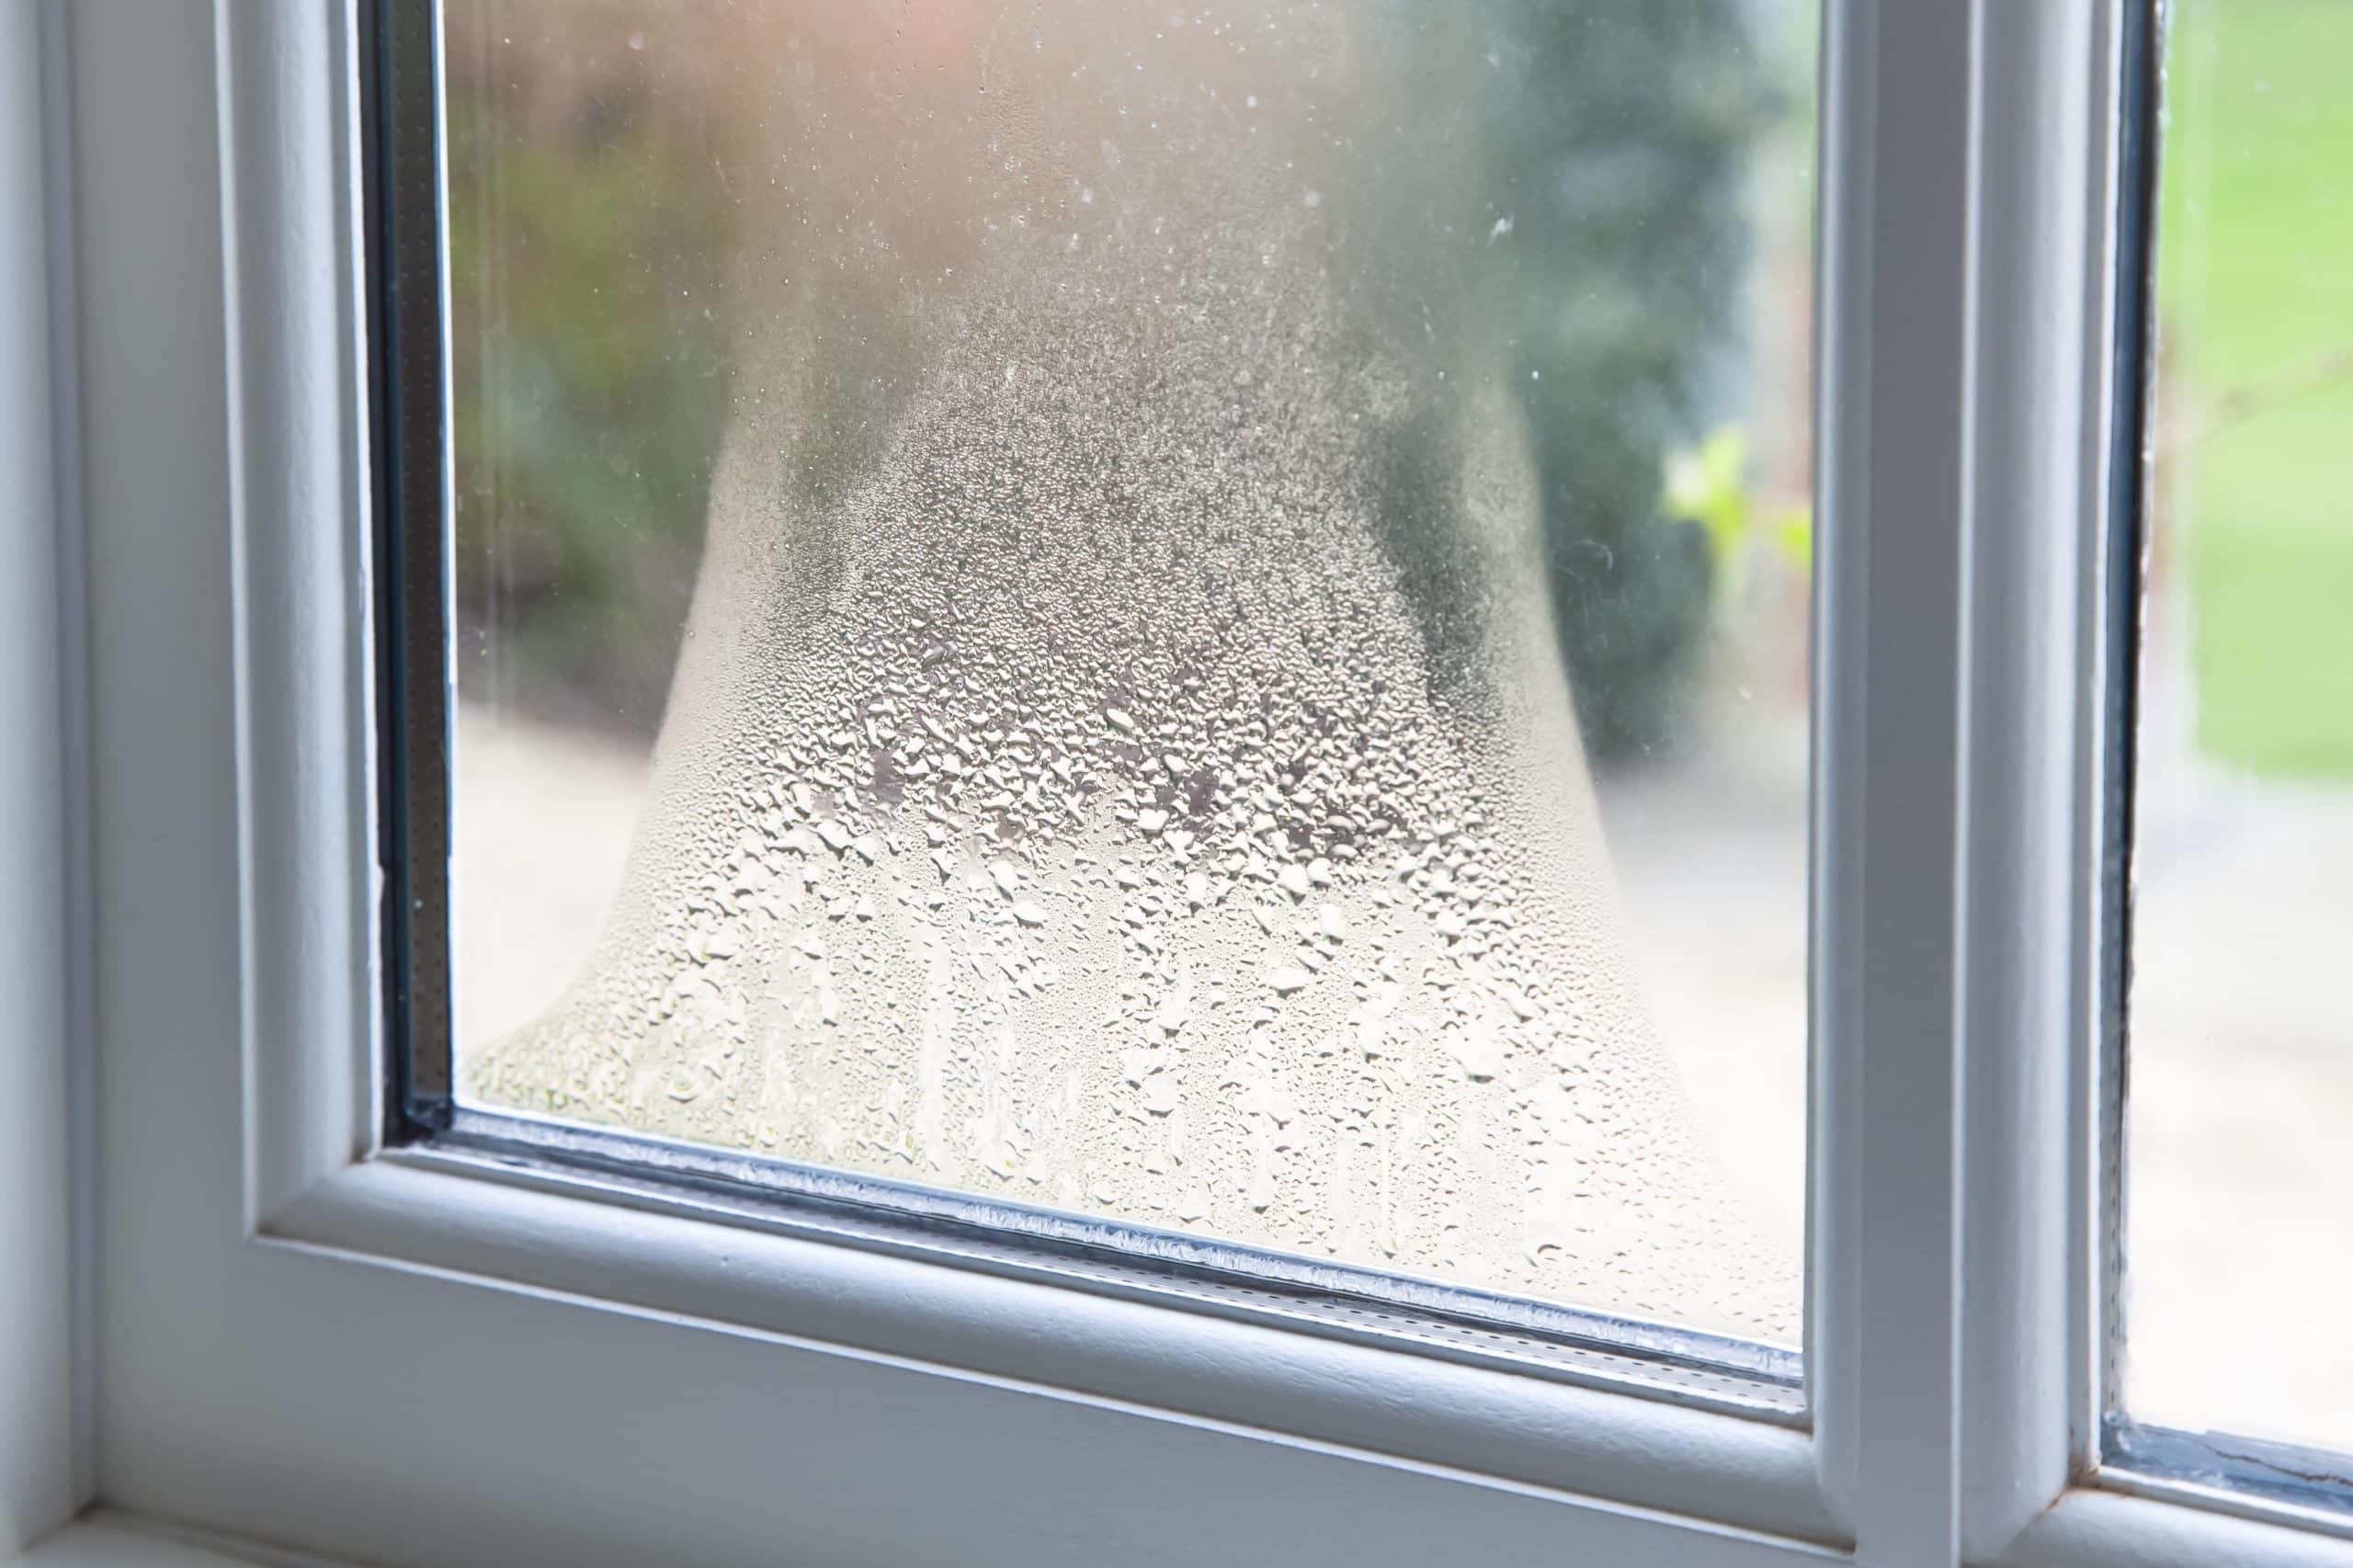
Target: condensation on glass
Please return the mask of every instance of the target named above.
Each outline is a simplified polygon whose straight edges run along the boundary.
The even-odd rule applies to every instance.
[[[2341,66],[2353,44],[2353,8],[2325,0],[2178,0],[2170,9],[2160,203],[2153,463],[2134,810],[2137,833],[2126,1113],[2122,1406],[2133,1419],[2197,1431],[2223,1431],[2353,1453],[2353,1003],[2345,987],[2353,938],[2353,106]],[[2288,1471],[2347,1475],[2347,1460],[2313,1458]]]
[[[447,6],[459,690],[454,875],[460,1085],[471,1100],[1793,1344],[1802,1298],[1811,13],[1758,5],[1251,0],[1140,7],[1067,0],[669,6],[485,0]]]

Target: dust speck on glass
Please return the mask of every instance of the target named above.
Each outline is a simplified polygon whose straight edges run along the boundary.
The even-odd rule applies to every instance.
[[[642,0],[451,0],[442,7],[454,690],[448,929],[456,1100],[1773,1344],[1795,1345],[1802,1294],[1813,10],[1764,0],[1245,0],[1144,7],[1072,0],[655,5]]]

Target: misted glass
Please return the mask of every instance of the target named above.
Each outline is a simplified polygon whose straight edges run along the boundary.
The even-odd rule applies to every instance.
[[[2353,949],[2353,97],[2343,82],[2353,10],[2336,0],[2176,0],[2167,51],[2159,239],[2156,419],[2134,812],[2137,834],[2126,1108],[2125,1406],[2136,1419],[2353,1450],[2353,1006],[2345,986]]]
[[[1748,0],[1245,0],[1152,6],[1075,0],[451,1],[445,8],[457,520],[456,1047],[465,1098],[1793,1345],[1802,1294],[1812,9]]]

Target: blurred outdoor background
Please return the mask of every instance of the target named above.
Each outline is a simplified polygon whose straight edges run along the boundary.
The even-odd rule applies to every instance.
[[[2337,0],[2176,0],[2166,62],[2158,244],[2158,349],[2146,641],[2142,690],[2126,1161],[2126,1404],[2140,1419],[2353,1449],[2353,1013],[2343,983],[2353,951],[2353,103],[2341,69],[2353,49],[2353,6]]]
[[[2339,1304],[2353,1286],[2353,1018],[2334,983],[2353,937],[2353,99],[2335,80],[2353,48],[2353,5],[2341,0],[2179,0],[2166,95],[2153,562],[2143,713],[2131,1148],[2130,1403],[2148,1419],[2353,1444],[2353,1350]],[[1805,0],[1489,0],[1507,74],[1494,107],[1490,176],[1521,256],[1508,301],[1541,472],[1557,622],[1653,1014],[1724,1166],[1783,1239],[1802,1233],[1805,1103],[1808,430],[1814,15]],[[696,570],[710,465],[730,396],[727,301],[744,117],[756,111],[760,62],[731,56],[723,6],[623,0],[454,0],[447,6],[459,608],[458,898],[460,1039],[484,1040],[529,1019],[571,978],[617,881]]]

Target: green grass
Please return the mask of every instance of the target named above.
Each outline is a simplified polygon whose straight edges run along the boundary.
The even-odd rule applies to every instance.
[[[2353,55],[2353,0],[2179,0],[2170,53],[2158,277],[2170,430],[2191,428],[2234,393],[2247,395],[2249,410],[2166,449],[2158,500],[2183,509],[2200,748],[2224,764],[2279,778],[2353,778],[2353,368],[2313,373],[2336,352],[2353,367],[2353,93],[2345,81]]]

